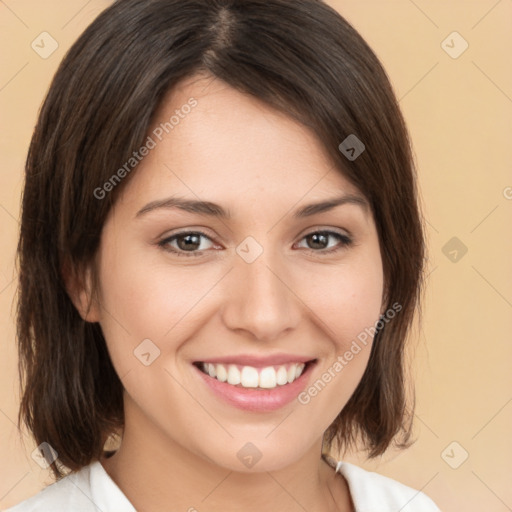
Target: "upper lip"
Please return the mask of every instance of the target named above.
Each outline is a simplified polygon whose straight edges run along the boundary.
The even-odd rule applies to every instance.
[[[212,358],[204,359],[195,362],[200,362],[217,364],[236,364],[244,366],[262,367],[271,366],[289,363],[305,363],[316,359],[310,356],[305,356],[281,353],[267,356],[243,354],[239,355],[224,356]]]

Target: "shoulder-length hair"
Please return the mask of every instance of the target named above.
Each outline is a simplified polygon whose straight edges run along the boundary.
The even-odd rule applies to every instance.
[[[414,404],[409,404],[406,386],[404,349],[415,311],[420,309],[425,249],[413,158],[408,133],[392,87],[379,60],[357,31],[333,9],[319,0],[118,0],[99,15],[71,47],[56,73],[41,110],[28,152],[17,257],[19,276],[17,323],[21,401],[17,424],[23,420],[39,445],[46,442],[57,452],[59,462],[73,472],[101,457],[109,435],[124,427],[122,386],[111,362],[99,324],[84,321],[67,293],[64,268],[80,279],[85,268],[94,264],[105,219],[116,198],[137,169],[133,170],[102,200],[94,192],[145,142],[152,118],[167,92],[184,79],[203,71],[293,117],[314,132],[337,168],[370,202],[381,246],[387,306],[402,306],[394,319],[379,326],[364,375],[350,399],[323,436],[327,450],[335,442],[346,447],[362,440],[371,458],[383,453],[392,442],[403,447],[409,438]],[[366,147],[357,158],[350,158],[338,148],[349,135],[355,135]],[[50,466],[57,480],[65,475],[55,462]]]

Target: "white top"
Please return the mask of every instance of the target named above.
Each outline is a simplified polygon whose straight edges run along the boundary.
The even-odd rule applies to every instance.
[[[4,512],[136,512],[136,510],[105,470],[98,460],[76,472],[68,475],[56,482],[49,485],[37,494]],[[344,476],[348,484],[356,512],[441,512],[431,499],[421,492],[375,472],[371,472],[352,464],[339,461],[335,470]]]

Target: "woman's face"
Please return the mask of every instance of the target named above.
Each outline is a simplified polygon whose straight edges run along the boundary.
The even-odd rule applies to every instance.
[[[383,278],[381,255],[374,221],[361,193],[332,166],[319,141],[303,126],[217,80],[188,80],[167,96],[157,115],[145,150],[138,151],[140,162],[112,210],[103,229],[99,253],[100,303],[89,319],[100,322],[115,369],[125,388],[126,431],[137,437],[142,449],[166,450],[163,444],[186,450],[231,470],[247,471],[258,457],[257,470],[275,470],[294,462],[319,440],[353,393],[367,365],[372,340],[368,333],[382,314]],[[312,207],[343,197],[349,198],[335,207]],[[205,360],[216,373],[209,376],[197,367]],[[301,363],[307,362],[300,376]]]

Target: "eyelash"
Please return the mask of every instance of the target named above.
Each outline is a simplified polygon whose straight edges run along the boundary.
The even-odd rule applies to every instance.
[[[184,251],[169,247],[170,242],[178,238],[188,235],[199,235],[212,241],[208,235],[200,231],[187,231],[175,234],[157,243],[164,250],[175,254],[178,256],[193,257],[200,256],[206,251]],[[338,239],[341,243],[337,247],[329,249],[321,249],[317,250],[313,249],[306,249],[306,251],[310,253],[333,254],[344,248],[351,246],[353,244],[353,240],[348,236],[334,231],[324,230],[320,230],[311,232],[305,235],[301,240],[303,240],[308,237],[316,234],[331,235]]]

